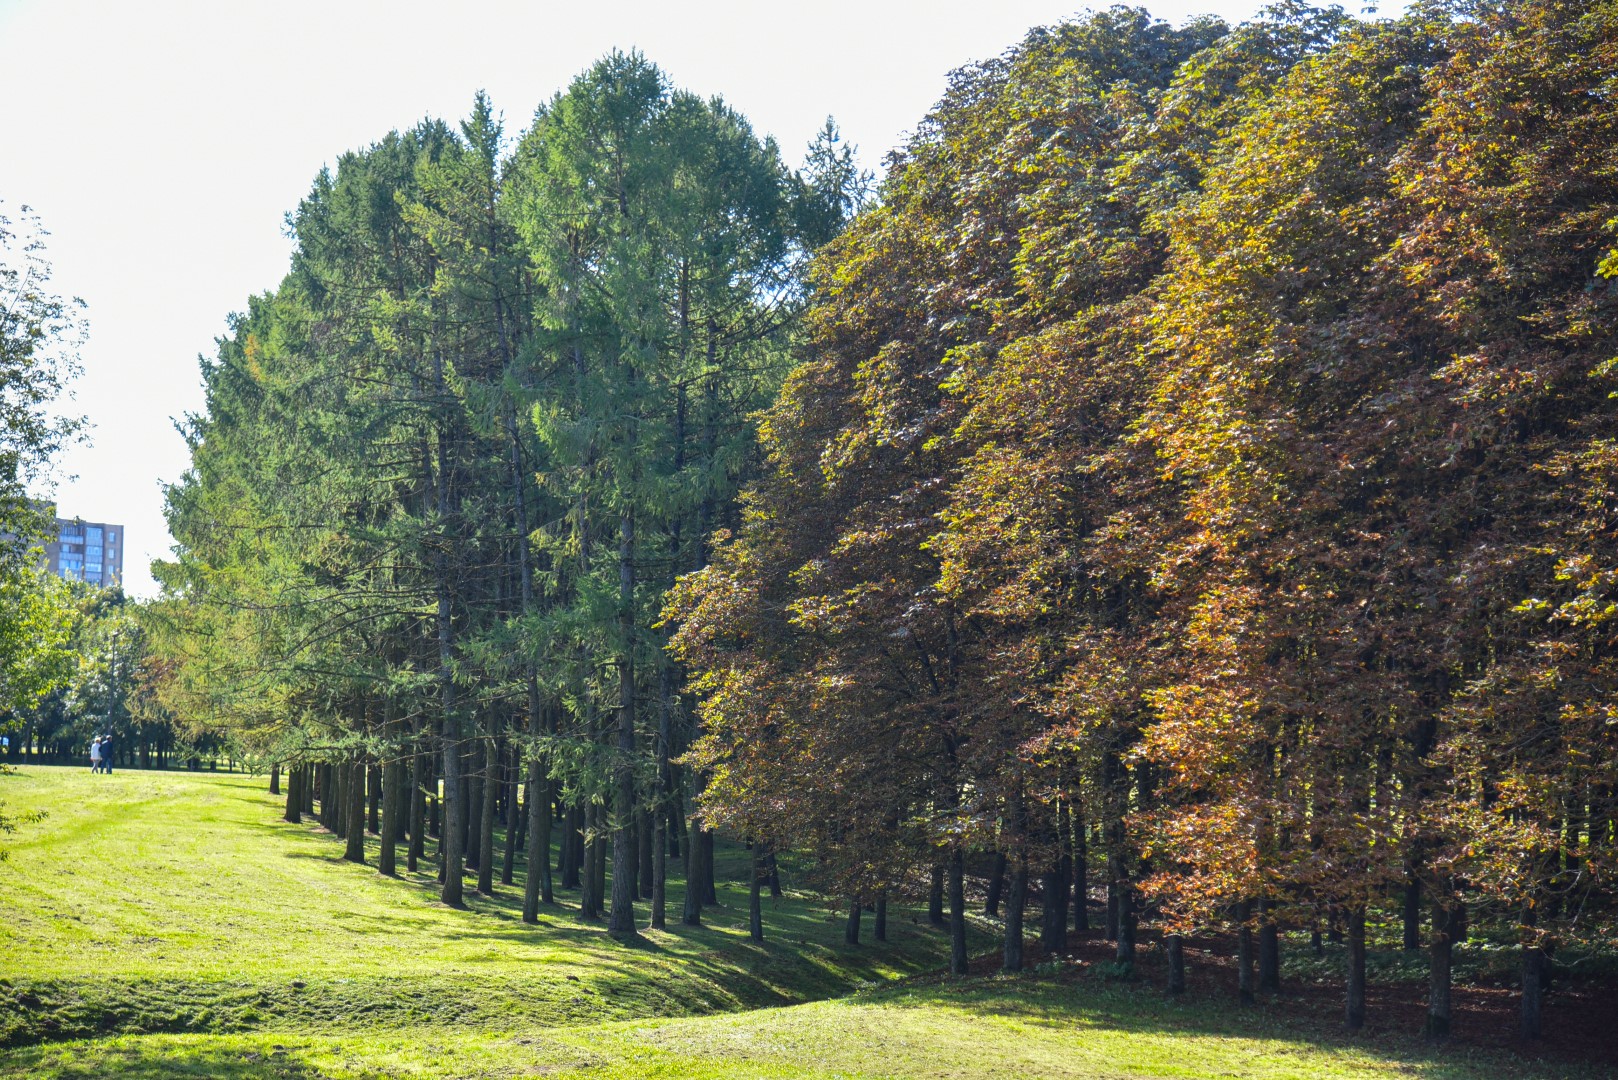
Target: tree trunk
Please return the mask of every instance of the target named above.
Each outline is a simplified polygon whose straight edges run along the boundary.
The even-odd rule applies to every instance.
[[[1457,899],[1440,895],[1435,897],[1431,912],[1432,924],[1432,937],[1429,949],[1430,964],[1428,1009],[1425,1030],[1427,1037],[1434,1040],[1446,1040],[1451,1033],[1452,1017],[1452,966],[1455,931],[1459,924]],[[1450,906],[1444,905],[1447,898]]]
[[[380,768],[373,763],[368,765],[365,771],[368,803],[367,813],[368,829],[373,835],[380,835],[380,801],[382,794],[382,781]]]
[[[467,814],[465,838],[465,865],[467,870],[481,869],[483,853],[481,849],[483,796],[485,788],[482,775],[487,764],[482,749],[482,740],[474,738],[472,747],[463,759],[463,789]]]
[[[439,846],[442,878],[441,901],[447,905],[458,908],[464,906],[463,874],[465,858],[463,844],[466,831],[464,819],[466,815],[461,770],[461,747],[456,723],[447,719],[443,741],[443,763],[442,826]],[[447,713],[453,708],[452,691],[445,691]]]
[[[409,814],[409,843],[407,849],[407,871],[417,872],[419,862],[424,854],[426,815],[426,808],[424,787],[425,781],[424,775],[426,758],[413,746],[410,764],[410,789],[408,798]]]
[[[998,917],[1003,891],[1006,868],[1006,857],[1003,851],[996,850],[994,856],[991,873],[987,886],[985,905],[985,912],[990,917]]]
[[[1075,806],[1073,829],[1073,878],[1072,891],[1074,914],[1073,929],[1076,933],[1088,934],[1091,929],[1089,918],[1088,850],[1083,819]]]
[[[635,630],[634,587],[634,521],[632,512],[626,507],[619,515],[619,655],[617,659],[619,682],[616,783],[613,811],[613,874],[609,932],[619,936],[636,934],[635,900],[636,896],[635,872],[639,863],[634,832],[635,816],[635,796],[633,762],[636,747],[633,642]]]
[[[347,841],[344,859],[363,864],[365,860],[364,846],[365,830],[365,790],[366,762],[357,760],[347,767],[347,811],[346,815]]]
[[[1279,930],[1273,916],[1274,902],[1266,899],[1260,901],[1261,922],[1259,930],[1259,963],[1258,988],[1261,993],[1279,994],[1281,990]]]
[[[396,876],[396,849],[399,831],[399,812],[400,802],[396,795],[400,784],[403,767],[401,762],[389,759],[383,770],[383,796],[378,871],[385,876]]]
[[[967,952],[964,884],[964,854],[957,848],[951,854],[948,872],[948,883],[950,912],[951,970],[952,975],[966,975],[968,962]]]
[[[496,801],[501,788],[499,754],[493,739],[485,739],[482,756],[484,772],[480,785],[482,798],[478,846],[481,853],[477,890],[481,895],[492,895],[494,854],[493,847]]]
[[[1186,982],[1183,940],[1179,934],[1168,934],[1163,937],[1167,967],[1167,977],[1166,992],[1171,995],[1179,995],[1185,991]]]
[[[1520,1034],[1523,1041],[1529,1043],[1539,1040],[1543,1034],[1542,1011],[1545,984],[1546,964],[1546,950],[1538,944],[1524,944],[1522,948],[1522,963],[1521,976],[1522,990]]]
[[[688,843],[687,878],[682,922],[689,926],[700,926],[706,871],[702,865],[707,846],[699,842],[700,835],[703,831],[698,823],[693,822]]]
[[[1136,937],[1138,922],[1134,906],[1134,894],[1132,886],[1127,877],[1127,870],[1121,853],[1115,856],[1117,928],[1118,933],[1114,960],[1120,964],[1134,964]]]
[[[549,785],[540,757],[536,755],[529,763],[530,777],[530,791],[527,857],[527,872],[525,881],[523,922],[537,923],[539,903],[554,904],[549,850],[552,819]]]
[[[289,770],[284,815],[284,820],[290,823],[300,823],[303,799],[302,783],[304,770],[300,765]]]
[[[269,776],[269,795],[281,795],[280,778],[280,764],[272,764]],[[146,759],[147,751],[146,744],[143,740],[142,745],[143,768],[147,765]]]
[[[749,937],[756,942],[762,942],[764,938],[762,919],[761,891],[765,872],[764,860],[761,855],[762,845],[756,841],[753,846],[751,866],[752,870],[749,891]]]
[[[592,918],[599,914],[601,902],[596,890],[594,867],[599,840],[599,815],[597,803],[590,803],[585,807],[584,816],[585,823],[584,846],[581,870],[581,892],[580,907],[581,915]]]
[[[666,929],[667,841],[667,816],[659,811],[653,815],[654,831],[652,840],[651,909],[650,928],[661,930]]]
[[[1405,886],[1403,898],[1403,911],[1402,946],[1405,951],[1414,952],[1421,948],[1421,884],[1418,878],[1411,876]]]
[[[1004,922],[1003,969],[1007,972],[1017,972],[1023,969],[1023,936],[1027,886],[1027,854],[1019,849],[1010,866],[1009,885]]]
[[[1236,917],[1239,923],[1238,932],[1238,988],[1240,1002],[1244,1005],[1252,1005],[1256,999],[1253,970],[1253,935],[1250,923],[1252,902],[1243,900],[1236,907]]]
[[[849,908],[845,928],[845,945],[855,946],[859,945],[861,917],[862,918],[863,905],[858,897],[852,897],[849,902]]]
[[[1042,877],[1042,911],[1041,944],[1046,953],[1055,954],[1067,948],[1067,892],[1071,870],[1062,856],[1056,855],[1048,865],[1046,872]]]
[[[563,815],[563,833],[559,856],[559,869],[561,876],[561,887],[565,889],[581,888],[582,855],[579,842],[583,821],[583,809],[576,804],[568,806]]]
[[[638,898],[650,900],[653,890],[653,878],[655,870],[653,864],[652,850],[654,843],[653,815],[643,806],[637,813],[636,831],[638,864],[636,876]]]
[[[507,754],[502,753],[502,788],[506,805],[504,842],[501,883],[508,886],[514,884],[515,860],[518,840],[522,833],[518,793],[520,785],[521,770],[515,761],[515,752],[508,747],[511,760],[507,761]]]
[[[1346,910],[1347,964],[1348,962],[1345,1013],[1345,1024],[1350,1031],[1363,1029],[1366,1015],[1366,969],[1365,909],[1361,906]]]

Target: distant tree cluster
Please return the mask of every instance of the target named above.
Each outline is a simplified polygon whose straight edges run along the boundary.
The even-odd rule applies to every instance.
[[[1221,928],[1236,935],[1242,996],[1278,988],[1282,929],[1346,939],[1348,1026],[1364,1024],[1367,920],[1389,919],[1431,957],[1430,1033],[1449,1032],[1452,947],[1472,932],[1520,944],[1524,1037],[1534,1038],[1555,949],[1613,945],[1618,924],[1618,649],[1618,409],[1618,3],[1417,3],[1405,18],[1368,22],[1289,2],[1236,29],[1202,20],[1177,29],[1121,7],[1033,34],[1005,57],[958,72],[866,211],[814,261],[801,361],[760,423],[766,465],[705,567],[672,590],[673,650],[694,675],[702,735],[686,759],[705,780],[705,820],[817,854],[851,915],[892,891],[930,891],[934,918],[951,922],[957,972],[965,969],[965,876],[984,868],[990,911],[1004,910],[1006,969],[1023,967],[1024,905],[1038,893],[1045,949],[1090,926],[1085,897],[1105,890],[1105,932],[1130,964],[1141,926],[1160,929],[1171,990],[1184,988],[1184,936]]]

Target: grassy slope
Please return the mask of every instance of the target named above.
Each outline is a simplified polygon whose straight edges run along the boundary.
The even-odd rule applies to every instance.
[[[303,1024],[465,1022],[577,1023],[637,1016],[666,1016],[804,1001],[938,965],[948,944],[907,917],[894,921],[889,944],[854,950],[841,947],[841,926],[806,896],[766,902],[768,941],[759,947],[745,937],[745,895],[735,883],[721,884],[723,908],[705,913],[708,926],[645,935],[632,949],[611,940],[600,923],[580,922],[573,901],[544,911],[537,929],[520,922],[520,882],[457,912],[439,905],[431,874],[407,875],[401,883],[341,860],[338,842],[314,828],[283,823],[261,780],[229,775],[121,772],[103,778],[78,769],[35,767],[4,780],[4,798],[14,810],[45,809],[50,816],[12,838],[0,875],[0,1044],[108,1030],[232,1030]],[[677,919],[684,893],[671,883],[670,910]],[[740,852],[731,851],[718,868],[741,870]]]
[[[807,897],[791,896],[766,911],[770,942],[760,948],[746,941],[744,897],[731,885],[708,927],[648,935],[644,946],[626,949],[564,907],[547,913],[539,929],[520,924],[516,890],[458,913],[437,905],[427,876],[392,882],[338,859],[337,842],[311,828],[283,824],[260,782],[225,776],[125,773],[102,779],[77,770],[35,768],[5,780],[2,796],[14,809],[46,808],[52,816],[11,839],[12,858],[0,871],[0,1036],[16,1041],[103,1034],[0,1051],[0,1078],[143,1077],[297,1078],[514,1076],[667,1077],[1201,1077],[1283,1078],[1556,1076],[1562,1073],[1488,1055],[1431,1057],[1416,1043],[1398,1037],[1331,1042],[1267,1013],[1240,1012],[1218,1002],[1167,1002],[1147,987],[1026,977],[914,982],[787,1009],[732,1010],[808,1000],[933,966],[941,956],[942,936],[899,916],[891,944],[843,948],[840,925]]]

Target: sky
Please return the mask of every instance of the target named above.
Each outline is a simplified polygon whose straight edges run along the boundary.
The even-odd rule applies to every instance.
[[[1058,22],[1078,10],[1069,0],[819,0],[809,3],[610,0],[518,3],[318,2],[0,0],[0,212],[15,220],[21,204],[33,207],[47,229],[54,291],[86,301],[91,332],[68,411],[88,417],[91,440],[61,456],[55,493],[60,513],[126,527],[125,588],[139,597],[156,593],[148,562],[168,556],[171,542],[162,517],[162,484],[180,478],[189,458],[174,422],[202,405],[198,364],[250,295],[274,288],[286,270],[291,248],[283,222],[324,164],[427,116],[459,120],[480,88],[488,91],[515,138],[537,107],[610,49],[639,48],[682,88],[727,99],[795,160],[830,114],[873,172],[940,96],[951,69],[1002,53],[1033,27]],[[1176,24],[1205,11],[1239,22],[1261,5],[1244,0],[1146,0],[1152,13]]]

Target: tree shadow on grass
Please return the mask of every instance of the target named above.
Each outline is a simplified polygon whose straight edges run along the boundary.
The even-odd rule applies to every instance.
[[[0,1071],[15,1075],[63,1080],[93,1080],[114,1076],[131,1080],[171,1080],[175,1078],[205,1078],[209,1080],[325,1080],[326,1075],[280,1050],[246,1051],[203,1045],[165,1043],[152,1044],[135,1039],[106,1043],[89,1043],[66,1046],[41,1046],[12,1050],[0,1055]]]

